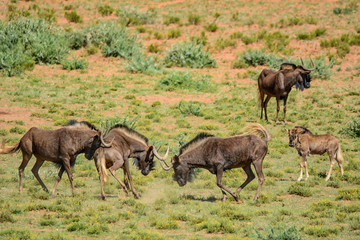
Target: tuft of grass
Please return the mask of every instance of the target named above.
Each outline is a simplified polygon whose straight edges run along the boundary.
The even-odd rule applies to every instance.
[[[338,192],[337,197],[336,195],[336,200],[360,200],[360,189],[358,188],[351,188],[349,189],[340,189]]]
[[[84,69],[88,68],[89,63],[85,60],[87,59],[81,59],[74,57],[71,58],[73,59],[66,59],[61,62],[63,69],[70,71],[73,70],[80,69]]]
[[[126,26],[135,25],[135,26],[139,25],[150,24],[154,23],[155,20],[157,16],[157,12],[153,9],[150,9],[146,11],[139,11],[138,9],[130,7],[124,7],[116,10],[116,14],[119,18],[121,23]]]
[[[74,10],[70,11],[72,12],[65,12],[65,18],[70,22],[78,23],[82,23],[83,21],[82,17]]]
[[[114,8],[109,5],[105,4],[106,5],[102,5],[98,7],[98,12],[103,16],[107,16],[111,15],[114,11]]]
[[[168,39],[172,39],[177,38],[181,36],[181,30],[177,28],[175,29],[171,29],[169,30],[167,36],[168,34]]]
[[[312,193],[309,186],[306,184],[302,182],[296,182],[289,186],[288,193],[305,197],[309,197],[312,196]]]
[[[264,229],[266,233],[261,233],[259,230],[255,229],[256,235],[257,233],[257,238],[261,240],[300,240],[301,236],[298,230],[295,226],[285,226],[281,225],[279,226],[274,226],[276,227],[268,226],[270,227]]]
[[[344,128],[342,130],[343,133],[352,137],[356,137],[359,138],[360,136],[360,118],[354,118],[353,117],[352,122],[348,123],[348,125]]]
[[[206,25],[205,24],[204,29],[210,32],[216,32],[218,29],[218,27],[216,23],[211,23]]]
[[[196,14],[190,13],[188,16],[188,23],[194,25],[199,25],[201,22],[201,18],[200,16]]]
[[[164,18],[163,22],[165,25],[176,24],[180,24],[180,18],[176,16],[172,16],[171,15],[167,16],[164,16]]]

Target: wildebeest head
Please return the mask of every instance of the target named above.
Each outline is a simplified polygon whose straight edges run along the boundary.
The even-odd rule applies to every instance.
[[[82,144],[83,148],[81,152],[85,154],[85,156],[88,160],[92,159],[95,152],[99,147],[111,147],[112,142],[110,143],[106,143],[103,139],[103,133],[99,130],[92,124],[86,121],[77,122],[76,120],[71,120],[68,125],[77,128],[79,132],[77,133],[79,138],[81,139],[85,139],[83,143]]]
[[[294,72],[295,70],[298,71],[300,73],[297,77],[296,88],[302,91],[306,88],[310,88],[311,77],[310,72],[311,74],[311,71],[315,70],[315,65],[312,59],[311,60],[313,67],[312,69],[308,69],[304,67],[304,64],[302,58],[301,59],[302,65],[297,65],[290,63],[283,63],[280,68],[281,70],[286,69],[292,69]]]
[[[175,155],[172,159],[172,164],[174,171],[173,179],[177,182],[179,186],[183,186],[186,185],[187,181],[191,181],[191,173],[192,173],[191,169],[184,161],[180,161],[180,160],[179,156]]]
[[[288,134],[289,138],[289,145],[290,147],[294,147],[299,135],[302,134],[308,133],[312,134],[310,130],[304,127],[300,126],[297,126],[290,130],[291,129],[288,129],[286,130]]]
[[[149,146],[144,150],[135,152],[132,157],[135,159],[134,162],[141,171],[142,174],[146,176],[147,175],[154,169],[155,162],[153,161],[154,155],[153,151],[154,147],[153,146]]]

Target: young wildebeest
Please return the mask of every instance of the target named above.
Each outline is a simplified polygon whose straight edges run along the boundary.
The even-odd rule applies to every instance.
[[[75,121],[71,121],[69,126],[54,130],[50,130],[40,129],[33,127],[22,137],[18,143],[13,146],[5,146],[4,142],[0,149],[0,154],[4,154],[13,153],[20,149],[23,156],[23,160],[19,168],[19,191],[23,192],[22,179],[24,174],[24,170],[33,154],[36,158],[36,162],[32,169],[32,172],[45,191],[49,192],[47,188],[41,179],[38,173],[39,169],[45,161],[50,161],[61,165],[61,167],[53,189],[53,194],[55,194],[56,188],[61,179],[63,172],[66,170],[71,184],[72,192],[74,192],[73,175],[70,167],[75,164],[76,156],[84,152],[87,159],[92,159],[95,150],[102,145],[109,148],[111,144],[104,143],[102,133],[91,124],[85,121],[79,122]]]
[[[313,68],[311,69],[307,69],[302,65],[297,65],[289,63],[283,63],[280,70],[276,71],[271,69],[264,69],[260,74],[258,79],[259,101],[261,108],[261,115],[260,119],[264,118],[263,117],[263,109],[265,112],[265,120],[268,121],[267,112],[267,105],[271,97],[275,97],[277,102],[277,106],[276,123],[279,124],[278,116],[280,109],[280,100],[283,99],[284,101],[284,122],[287,123],[286,116],[286,105],[288,96],[292,89],[294,85],[302,91],[305,88],[309,88],[311,79],[310,76],[311,71],[315,70],[315,66],[312,60]],[[267,95],[265,101],[264,100],[265,95]]]
[[[248,127],[256,134],[262,136],[262,138],[252,134],[235,136],[226,138],[221,138],[206,134],[200,134],[180,149],[180,153],[172,158],[171,165],[167,165],[164,158],[160,159],[161,166],[166,170],[174,169],[174,178],[180,186],[184,186],[189,179],[192,168],[205,168],[217,176],[217,186],[221,189],[223,196],[222,202],[227,199],[226,191],[232,195],[238,203],[238,193],[250,182],[256,177],[251,168],[252,163],[258,176],[259,185],[254,200],[259,197],[260,191],[265,179],[262,170],[262,162],[268,151],[267,143],[271,137],[267,130],[261,124],[254,124]],[[222,180],[223,172],[226,170],[242,167],[247,175],[245,182],[237,189],[236,193],[232,192],[230,189],[223,185]],[[167,166],[162,165],[163,161]]]
[[[140,198],[133,185],[132,178],[129,167],[129,158],[135,158],[135,163],[141,171],[142,174],[147,176],[154,166],[153,158],[154,158],[153,146],[148,144],[148,140],[146,137],[134,130],[129,128],[126,125],[118,124],[111,128],[104,138],[105,141],[109,141],[113,139],[112,146],[111,148],[102,148],[97,149],[94,155],[95,164],[97,168],[99,175],[101,186],[101,196],[105,201],[105,195],[102,183],[108,181],[108,175],[106,169],[108,168],[113,177],[117,180],[124,190],[127,195],[128,193],[128,187],[126,176],[128,177],[132,192],[135,198]],[[122,183],[116,175],[115,171],[120,168],[122,168],[124,173],[124,183]],[[168,151],[165,156],[167,158]]]
[[[342,176],[343,174],[343,169],[342,164],[344,160],[341,151],[340,142],[337,138],[330,134],[320,135],[313,135],[310,130],[304,127],[298,126],[290,130],[287,130],[289,137],[289,147],[295,147],[299,154],[302,158],[300,165],[301,169],[300,174],[298,181],[302,180],[303,173],[303,169],[305,166],[306,177],[306,181],[309,176],[307,166],[307,157],[311,154],[316,154],[321,155],[326,152],[329,156],[331,162],[330,169],[325,180],[327,181],[330,177],[332,170],[336,160],[340,168]]]

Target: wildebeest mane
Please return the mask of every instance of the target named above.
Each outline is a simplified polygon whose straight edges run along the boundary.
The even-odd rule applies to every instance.
[[[140,139],[143,140],[148,146],[148,138],[138,132],[133,129],[129,128],[127,125],[123,124],[117,124],[113,126],[112,126],[109,131],[109,132],[114,129],[119,129],[124,131],[130,135],[135,136]]]
[[[100,131],[95,127],[96,126],[86,121],[83,121],[79,122],[76,120],[70,120],[68,124],[68,126],[86,126],[91,129],[93,130]]]
[[[295,70],[297,67],[295,64],[291,63],[284,62],[286,63],[282,63],[280,67],[280,70],[290,69],[291,70]]]
[[[181,147],[180,150],[179,155],[180,155],[192,145],[200,141],[210,137],[214,137],[215,136],[207,133],[201,133],[199,134],[194,138],[190,141]]]
[[[308,133],[313,134],[310,130],[302,126],[295,126],[295,128],[300,128],[304,130],[305,132],[302,133]]]

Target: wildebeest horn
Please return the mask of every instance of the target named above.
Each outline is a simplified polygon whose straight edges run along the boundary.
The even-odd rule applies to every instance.
[[[170,166],[166,163],[166,159],[168,155],[169,151],[169,147],[168,147],[166,152],[164,156],[165,157],[162,157],[160,156],[155,148],[153,148],[154,155],[159,159],[160,163],[160,164],[164,170],[168,171],[169,170],[174,166],[170,165]],[[163,165],[165,164],[166,166]]]
[[[302,67],[305,68],[303,69],[307,71],[311,71],[315,70],[315,65],[312,59],[310,58],[313,68],[312,69],[308,69],[304,67],[304,64],[302,59],[301,57]]]
[[[103,134],[104,133],[100,132],[101,134],[100,135],[100,139],[103,146],[107,148],[110,148],[114,140],[114,137],[110,143],[106,143],[103,138]]]

